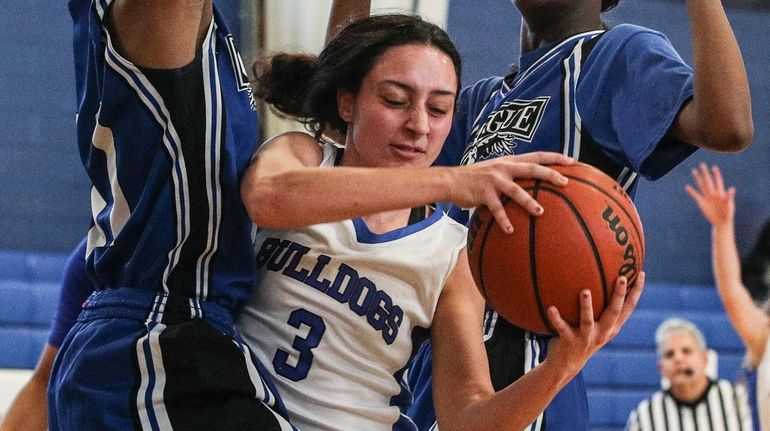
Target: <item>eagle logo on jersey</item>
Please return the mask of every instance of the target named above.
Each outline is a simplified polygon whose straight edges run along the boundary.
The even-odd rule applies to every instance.
[[[472,144],[467,147],[461,160],[461,164],[464,165],[497,157],[514,154],[513,150],[517,147],[516,139],[530,143],[541,121],[550,97],[540,97],[533,100],[515,100],[503,103],[500,107],[489,115],[486,122],[476,127],[472,133]]]
[[[238,87],[238,91],[247,91],[250,105],[253,112],[257,110],[256,102],[252,90],[252,86],[248,77],[248,75],[242,59],[235,46],[234,37],[229,33],[225,38],[228,51],[233,68],[235,72],[235,76]]]

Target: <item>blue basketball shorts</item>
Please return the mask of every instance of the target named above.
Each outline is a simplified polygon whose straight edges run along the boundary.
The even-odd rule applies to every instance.
[[[154,430],[293,430],[282,402],[266,371],[235,332],[230,312],[217,304],[186,298],[176,298],[146,290],[123,288],[96,292],[89,297],[75,325],[65,339],[55,360],[49,387],[49,427],[50,431]]]

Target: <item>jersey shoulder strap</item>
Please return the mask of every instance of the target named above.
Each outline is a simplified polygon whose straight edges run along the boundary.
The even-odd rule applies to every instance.
[[[581,150],[579,154],[578,160],[596,167],[617,181],[623,186],[624,190],[630,190],[635,186],[638,181],[638,175],[625,166],[617,162],[608,156],[585,128],[581,128],[580,136],[581,144]],[[599,41],[606,33],[606,31],[582,43],[581,64],[585,62],[593,49]]]

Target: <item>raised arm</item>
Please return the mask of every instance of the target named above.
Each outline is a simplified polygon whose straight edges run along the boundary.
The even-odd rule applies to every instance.
[[[291,132],[272,139],[264,144],[242,181],[241,197],[253,221],[258,225],[268,227],[294,227],[346,219],[391,210],[403,209],[441,201],[449,201],[463,207],[488,206],[503,228],[512,231],[512,226],[503,209],[501,196],[505,194],[534,215],[542,214],[542,208],[533,198],[512,180],[519,178],[539,178],[560,186],[566,184],[567,178],[543,164],[571,164],[572,160],[558,153],[531,153],[519,156],[503,157],[467,166],[457,167],[400,168],[319,167],[322,157],[322,150],[312,137],[303,133]]]
[[[371,0],[334,0],[333,3],[329,20],[327,27],[326,42],[327,42],[337,35],[343,28],[351,22],[359,18],[369,16],[371,4]]]
[[[213,12],[211,0],[116,0],[109,13],[120,53],[136,65],[149,68],[168,69],[181,67],[191,62],[209,27]]]
[[[748,360],[754,367],[758,364],[764,352],[770,330],[770,317],[754,303],[748,291],[742,283],[740,261],[736,245],[734,229],[734,188],[725,189],[721,173],[717,165],[710,168],[702,164],[692,172],[696,186],[687,185],[686,190],[699,207],[704,216],[712,226],[712,264],[717,290],[730,320],[746,347]]]
[[[473,282],[468,265],[466,252],[462,249],[455,268],[442,291],[434,317],[431,333],[434,368],[434,401],[440,428],[444,430],[520,430],[532,423],[564,385],[575,376],[589,358],[615,335],[634,309],[643,288],[644,279],[643,272],[624,302],[626,287],[625,278],[619,279],[610,303],[598,321],[594,321],[590,295],[587,291],[581,296],[581,327],[572,329],[561,317],[553,306],[548,311],[549,317],[559,336],[552,339],[547,360],[501,391],[495,393],[490,380],[487,360],[483,343],[481,326],[484,303]]]
[[[751,144],[753,137],[753,125],[750,95],[747,76],[739,46],[720,0],[686,0],[691,28],[694,68],[694,94],[692,100],[683,109],[672,126],[670,133],[681,140],[712,150],[728,152],[736,152],[744,149]]]

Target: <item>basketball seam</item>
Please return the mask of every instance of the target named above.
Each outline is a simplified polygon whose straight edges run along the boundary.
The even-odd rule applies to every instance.
[[[641,241],[643,241],[643,232],[640,226],[638,226],[635,219],[639,217],[633,217],[631,213],[626,208],[617,198],[607,193],[606,191],[595,184],[584,179],[570,174],[565,174],[565,176],[572,180],[580,182],[600,192],[613,201],[617,205],[619,209],[623,211],[635,232],[637,238]],[[643,263],[645,255],[644,244],[641,244],[640,250],[642,254],[639,261]],[[635,208],[634,202],[629,199],[627,200]],[[629,285],[632,281],[634,280],[629,280]],[[636,273],[640,270],[639,266]]]
[[[542,321],[548,330],[552,333],[556,332],[548,320],[541,295],[537,274],[537,261],[535,257],[535,234],[537,218],[531,214],[529,217],[529,253],[530,273],[532,281],[532,288],[538,308],[538,312]],[[536,202],[541,188],[541,180],[536,180],[532,189],[532,197]]]
[[[603,296],[602,301],[604,308],[609,304],[609,293],[602,260],[600,255],[599,255],[595,240],[582,215],[578,210],[578,209],[566,195],[553,188],[543,188],[544,191],[549,191],[563,200],[567,204],[574,214],[590,244],[589,244],[597,266],[600,277]]]
[[[484,276],[483,265],[485,245],[488,237],[492,228],[495,224],[495,219],[491,215],[481,235],[481,244],[478,245],[479,252],[478,253],[479,256],[477,264],[477,271],[479,275],[479,283],[478,288],[487,303],[489,303],[489,299],[484,284]],[[502,200],[503,207],[508,200],[504,197]]]
[[[598,186],[594,183],[588,181],[583,178],[574,176],[569,174],[563,174],[571,180],[577,181],[582,183],[595,189],[603,194],[609,198],[620,207],[627,216],[629,216],[629,220],[633,226],[636,233],[637,233],[637,237],[641,238],[641,236],[639,226],[635,222],[634,217],[631,217],[630,213],[621,203],[617,198],[608,193],[603,189]],[[632,200],[628,199],[628,202],[635,207],[635,206]]]

